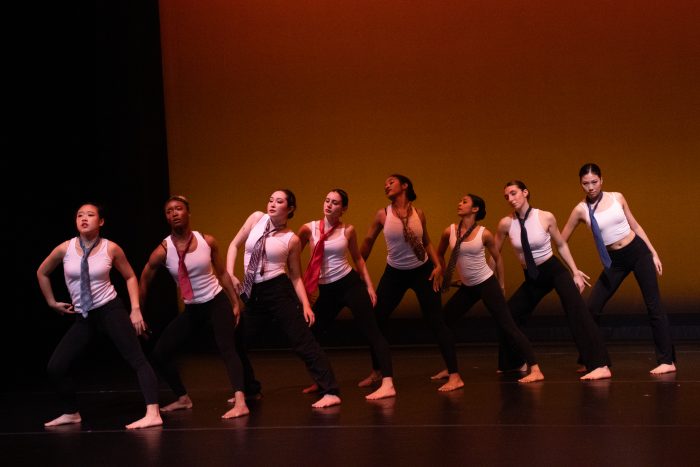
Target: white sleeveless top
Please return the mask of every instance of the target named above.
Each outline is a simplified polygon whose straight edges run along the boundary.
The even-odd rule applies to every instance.
[[[265,245],[265,261],[261,260],[255,272],[255,283],[263,282],[286,273],[286,266],[289,253],[289,242],[294,233],[290,231],[276,237],[271,235],[267,237]],[[245,243],[244,264],[244,277],[247,269],[251,254],[256,242],[263,234],[267,223],[270,217],[265,213],[252,229]],[[264,275],[260,274],[260,269],[263,269]]]
[[[601,231],[602,238],[605,245],[610,245],[626,237],[629,233],[631,229],[623,210],[621,203],[617,200],[617,193],[609,192],[613,200],[612,204],[601,212],[600,207],[595,211],[594,215]],[[587,202],[585,200],[580,203],[586,211],[585,221],[589,228],[591,224]],[[604,197],[607,192],[604,192],[603,195]]]
[[[108,254],[108,240],[104,238],[101,239],[96,253],[90,255],[88,259],[91,293],[93,300],[93,304],[90,310],[84,310],[81,305],[80,298],[80,276],[82,256],[75,250],[79,240],[75,237],[69,241],[68,249],[63,259],[64,278],[75,310],[87,318],[88,311],[97,308],[116,298],[117,294],[115,289],[110,280],[110,271],[112,267],[112,260]]]
[[[403,229],[403,222],[399,217],[393,214],[391,204],[386,209],[386,218],[384,226],[384,235],[387,247],[387,263],[394,268],[402,270],[411,270],[423,265],[428,261],[428,255],[422,262],[417,258],[412,248],[404,238]],[[416,237],[422,241],[423,233],[422,223],[414,207],[411,215],[408,220],[408,225]]]
[[[479,225],[475,237],[471,240],[462,242],[460,248],[457,260],[457,269],[462,283],[467,286],[472,286],[477,285],[483,282],[493,275],[493,271],[489,268],[484,254],[485,250],[482,239],[484,227]],[[454,250],[457,240],[456,224],[452,224],[450,232],[449,245]]]
[[[549,233],[543,228],[539,219],[540,210],[533,208],[525,221],[528,237],[528,241],[530,245],[535,263],[539,265],[545,262],[552,256],[551,237]],[[509,233],[511,243],[522,266],[527,267],[522,249],[520,234],[520,221],[513,215]]]
[[[336,281],[346,276],[353,269],[347,260],[348,242],[345,233],[345,226],[335,230],[330,238],[325,241],[324,246],[324,253],[320,271],[319,284],[328,284]],[[310,244],[312,252],[320,236],[319,221],[311,221],[310,226],[312,234]]]
[[[214,272],[211,257],[211,248],[201,234],[197,231],[193,231],[193,235],[197,242],[197,245],[195,250],[186,254],[184,259],[193,292],[193,299],[189,300],[183,299],[185,304],[199,304],[208,302],[216,296],[222,289],[222,288]],[[166,260],[166,267],[177,284],[178,282],[178,268],[179,260],[176,248],[170,235],[165,240],[167,245]]]

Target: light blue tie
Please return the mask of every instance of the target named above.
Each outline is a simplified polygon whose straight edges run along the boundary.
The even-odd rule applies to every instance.
[[[83,252],[83,256],[81,261],[80,284],[80,293],[81,315],[86,318],[89,310],[93,307],[93,299],[91,293],[90,285],[89,266],[88,259],[91,251],[97,246],[100,241],[99,236],[90,247],[86,247],[83,242],[82,238],[78,237],[80,246]]]
[[[601,192],[601,194],[595,202],[593,206],[589,203],[587,203],[591,227],[591,229],[598,252],[601,261],[605,269],[609,269],[611,265],[611,259],[602,238],[602,235],[594,213],[603,197]]]

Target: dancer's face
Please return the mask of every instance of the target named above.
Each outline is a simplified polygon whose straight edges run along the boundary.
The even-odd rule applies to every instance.
[[[584,192],[588,198],[593,199],[597,197],[601,191],[602,187],[602,179],[598,175],[591,173],[586,174],[580,179],[582,188]]]
[[[329,218],[335,219],[340,218],[347,208],[342,206],[342,197],[337,192],[333,192],[333,191],[328,193],[324,201],[323,207],[325,216]]]
[[[79,208],[76,214],[76,226],[79,233],[84,234],[91,234],[99,231],[100,227],[104,224],[104,220],[100,217],[98,208],[94,205],[90,204],[85,204]]]
[[[516,185],[510,185],[505,188],[504,192],[504,196],[507,202],[516,210],[520,209],[527,201],[528,189],[523,190]]]
[[[189,210],[184,202],[177,200],[170,200],[165,207],[165,213],[166,219],[171,228],[184,227],[188,225],[189,221]]]
[[[267,206],[267,213],[271,218],[283,220],[285,221],[292,210],[288,205],[287,196],[285,192],[281,191],[277,191],[272,193],[269,199]]]
[[[473,206],[473,201],[470,196],[464,195],[460,200],[457,207],[457,214],[460,216],[465,216],[475,212],[479,209]]]
[[[395,177],[389,177],[385,182],[385,193],[388,198],[392,198],[406,190],[407,184],[402,185],[399,179]]]

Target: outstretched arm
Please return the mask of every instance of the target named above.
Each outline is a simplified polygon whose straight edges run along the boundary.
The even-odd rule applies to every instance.
[[[138,280],[123,250],[115,242],[110,242],[108,253],[111,256],[114,267],[119,271],[125,280],[130,301],[131,307],[130,319],[137,335],[141,335],[147,328],[146,323],[144,322],[140,307],[139,296],[139,287]]]
[[[382,230],[386,219],[386,214],[384,209],[378,210],[372,223],[364,239],[360,248],[360,253],[364,260],[367,260],[372,250],[374,244],[379,234]]]
[[[240,294],[242,286],[241,283],[235,275],[235,267],[239,249],[243,247],[253,227],[260,219],[264,214],[258,211],[250,215],[244,224],[239,230],[234,238],[231,242],[228,248],[226,260],[226,270],[230,277],[236,294]]]
[[[422,242],[427,254],[434,266],[433,270],[429,278],[433,283],[433,291],[439,292],[442,285],[442,262],[439,258],[431,242],[428,234],[426,218],[422,210],[416,209],[422,224],[423,232]]]
[[[357,236],[354,227],[349,225],[345,228],[345,233],[348,243],[348,249],[356,267],[358,273],[365,284],[373,306],[376,305],[377,298],[375,290],[365,262],[360,252],[357,242]]]
[[[585,214],[583,206],[577,205],[572,211],[564,227],[561,231],[562,236],[564,241],[567,242],[575,229],[580,222],[585,222]]]
[[[663,271],[662,264],[659,257],[650,240],[642,227],[636,220],[632,214],[630,209],[624,197],[621,193],[617,193],[624,212],[631,229],[643,240],[651,252],[656,269],[658,274],[661,275]]]
[[[580,292],[584,290],[586,285],[590,286],[590,283],[586,280],[590,278],[578,269],[571,254],[567,243],[563,238],[557,226],[555,217],[549,212],[540,210],[540,220],[545,222],[546,228],[555,244],[560,255],[571,271],[574,281]]]

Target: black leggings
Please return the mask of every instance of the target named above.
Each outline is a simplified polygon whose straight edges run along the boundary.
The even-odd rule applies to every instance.
[[[488,279],[476,285],[471,286],[461,285],[456,293],[448,300],[443,309],[447,325],[452,328],[460,318],[479,300],[483,300],[484,304],[498,325],[500,335],[506,340],[510,347],[517,351],[525,360],[529,366],[537,364],[531,343],[515,323],[509,309],[499,283],[495,276],[491,275]]]
[[[329,361],[318,343],[315,339],[304,318],[302,308],[292,284],[287,275],[281,275],[274,278],[253,285],[251,296],[246,305],[242,318],[241,332],[243,333],[245,345],[250,345],[270,322],[276,322],[286,335],[294,351],[303,361],[309,373],[318,386],[321,395],[330,394],[339,394],[339,389]],[[244,366],[247,388],[259,387],[249,363],[244,359]]]
[[[224,291],[220,291],[213,299],[204,303],[186,305],[184,311],[168,324],[158,341],[151,355],[152,360],[156,368],[177,397],[185,395],[187,391],[181,379],[175,360],[176,355],[189,340],[209,322],[211,322],[217,346],[224,361],[230,382],[234,391],[243,391],[243,368],[235,346],[235,319],[231,303]]]
[[[120,298],[115,299],[97,308],[90,310],[87,319],[78,314],[75,322],[63,337],[54,351],[49,361],[47,370],[50,379],[55,386],[60,398],[64,414],[78,412],[75,384],[69,373],[72,364],[84,350],[95,335],[99,333],[106,333],[115,345],[122,356],[136,372],[141,390],[147,405],[158,403],[158,395],[157,378],[151,366],[144,355],[135,331],[129,317],[129,313]]]
[[[375,315],[378,323],[385,335],[389,317],[401,301],[407,290],[411,289],[416,293],[423,316],[428,322],[437,338],[441,353],[449,373],[458,373],[458,368],[454,337],[444,321],[441,310],[441,298],[440,293],[434,291],[432,281],[428,279],[432,271],[432,263],[427,262],[416,269],[402,270],[387,265],[377,288],[377,303],[375,309]],[[373,369],[379,371],[380,367],[378,356],[372,353]]]
[[[676,359],[670,333],[670,327],[667,314],[662,310],[656,270],[651,252],[644,241],[636,235],[630,244],[618,250],[608,251],[612,261],[610,269],[603,271],[594,285],[588,300],[588,307],[595,321],[599,323],[604,306],[630,272],[633,272],[642,293],[647,310],[652,330],[655,346],[657,364],[672,364]]]
[[[332,283],[319,285],[319,296],[313,307],[316,318],[312,331],[318,336],[328,329],[337,316],[344,307],[350,308],[354,318],[360,327],[362,332],[369,342],[373,354],[377,356],[380,371],[384,377],[393,377],[393,371],[388,342],[379,329],[374,314],[374,310],[365,284],[360,278],[356,271],[352,271],[342,278]]]
[[[599,330],[587,309],[570,273],[557,257],[553,256],[537,267],[539,274],[537,279],[532,280],[524,270],[525,281],[511,297],[508,304],[516,324],[522,327],[540,300],[553,289],[557,291],[568,321],[569,327],[575,343],[582,358],[582,363],[590,370],[603,366],[610,366],[610,361]],[[502,338],[499,350],[499,369],[505,371],[520,367],[524,362],[523,358]]]

